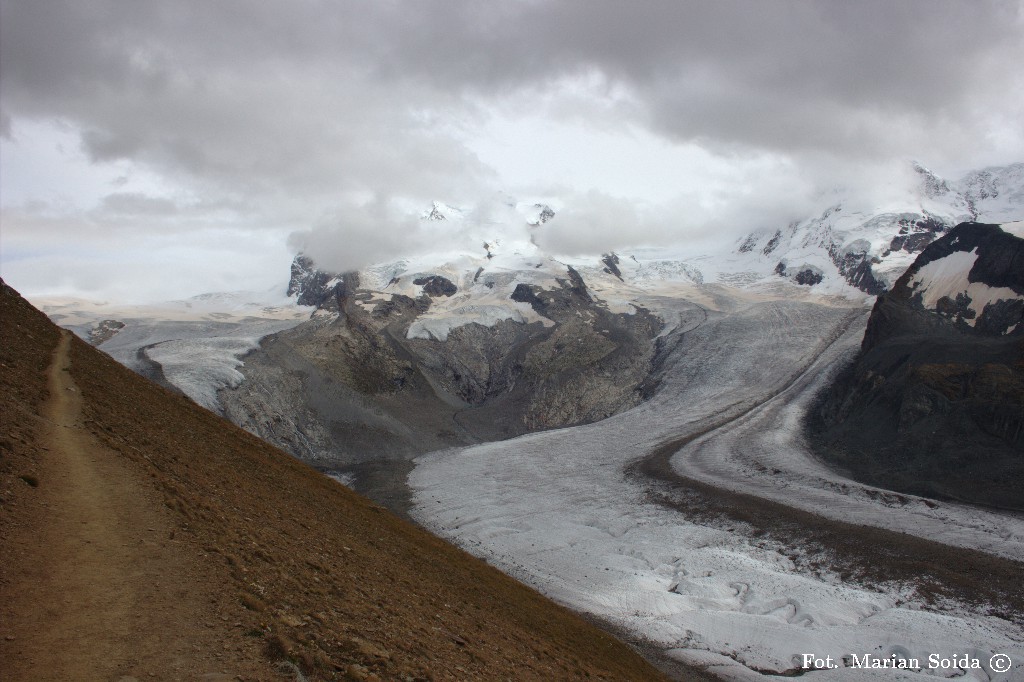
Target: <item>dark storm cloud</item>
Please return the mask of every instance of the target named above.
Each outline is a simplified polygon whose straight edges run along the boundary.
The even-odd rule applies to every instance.
[[[625,83],[645,107],[652,126],[675,139],[694,139],[729,149],[749,145],[787,153],[807,149],[843,154],[922,154],[980,144],[992,110],[1010,107],[1020,111],[1021,78],[1016,66],[1022,53],[1020,6],[1011,3],[887,2],[736,2],[651,4],[588,3],[589,11],[572,13],[566,5],[545,25],[546,45],[556,45],[558,62],[567,61],[566,50],[579,62],[592,64]]]
[[[142,155],[206,175],[247,170],[263,177],[275,167],[302,182],[344,176],[345,158],[368,162],[371,180],[395,171],[391,141],[405,153],[422,150],[420,162],[441,154],[441,164],[472,165],[471,158],[440,150],[451,141],[434,139],[418,128],[416,114],[426,111],[460,120],[472,114],[463,95],[498,98],[524,88],[555,87],[563,79],[595,70],[636,97],[650,124],[672,138],[782,150],[820,148],[834,151],[880,150],[910,132],[977,135],[979,104],[993,104],[997,94],[1020,95],[1021,16],[1018,3],[943,1],[622,2],[610,0],[546,2],[177,2],[173,3],[4,1],[2,45],[5,113],[65,116],[78,120],[87,131],[86,147],[98,159]]]
[[[13,116],[62,118],[81,129],[84,150],[96,162],[128,159],[156,166],[179,180],[190,176],[206,191],[241,191],[262,196],[300,191],[312,198],[348,191],[372,191],[396,186],[416,197],[472,191],[476,181],[490,172],[450,136],[420,122],[427,115],[455,117],[450,107],[465,108],[456,97],[411,83],[398,88],[376,76],[374,43],[380,36],[366,26],[372,5],[309,3],[268,3],[5,2],[3,6],[2,67],[4,113]]]
[[[605,130],[644,128],[672,143],[688,142],[738,160],[766,155],[826,175],[839,165],[868,164],[905,156],[968,167],[1021,155],[1024,102],[1021,5],[1017,2],[772,0],[661,1],[577,0],[395,2],[391,0],[252,2],[240,0],[157,2],[132,0],[0,0],[0,137],[17,138],[19,120],[51,120],[76,131],[88,159],[97,164],[126,159],[155,173],[192,207],[230,205],[244,223],[297,230],[330,224],[322,239],[316,229],[301,238],[309,245],[340,238],[377,255],[402,242],[404,218],[353,220],[348,209],[400,198],[410,206],[436,199],[471,205],[494,190],[499,176],[472,152],[472,138],[492,116],[547,116]],[[158,229],[173,230],[171,206],[159,198],[114,194],[97,207],[108,214],[168,210]],[[577,213],[583,223],[608,206],[615,187],[580,187],[567,177],[563,184],[589,198]],[[786,188],[773,186],[754,193],[776,205]],[[642,232],[649,218],[624,221]],[[764,210],[763,201],[748,203],[751,214]]]
[[[581,0],[576,2],[484,3],[414,3],[377,59],[378,69],[389,76],[427,81],[439,88],[464,88],[497,96],[523,86],[558,85],[560,78],[597,71],[636,97],[650,124],[671,138],[731,147],[750,146],[785,152],[810,149],[841,153],[915,153],[906,142],[942,147],[978,144],[997,109],[1021,110],[1022,7],[1014,2],[917,1],[811,2],[804,1],[624,2],[613,0]]]

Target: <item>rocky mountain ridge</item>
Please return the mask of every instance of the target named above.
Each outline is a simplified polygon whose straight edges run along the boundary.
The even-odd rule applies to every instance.
[[[878,298],[868,323],[859,355],[822,397],[809,422],[822,457],[848,470],[854,478],[882,487],[921,495],[1024,510],[1024,356],[1024,244],[1019,227],[964,222],[927,247],[889,292]]]
[[[689,247],[627,249],[619,253],[596,253],[590,257],[567,258],[543,252],[529,234],[504,241],[500,236],[507,226],[491,226],[496,236],[485,240],[480,251],[473,248],[433,255],[431,259],[409,259],[375,265],[360,272],[365,288],[383,291],[406,276],[447,266],[451,282],[468,271],[478,277],[486,271],[564,270],[564,264],[572,264],[589,282],[605,274],[616,279],[600,282],[613,288],[621,285],[645,288],[663,281],[684,281],[697,285],[712,285],[770,287],[782,280],[831,294],[855,295],[856,290],[872,296],[887,291],[926,246],[963,221],[1001,222],[1019,219],[1024,212],[1024,162],[972,171],[956,182],[943,179],[916,162],[910,165],[911,187],[907,192],[879,203],[838,192],[823,199],[820,212],[778,228],[757,230],[741,237],[729,251],[704,253]],[[315,305],[328,297],[327,290],[342,284],[342,274],[319,270],[308,255],[299,254],[293,265],[289,292],[300,303]],[[558,229],[558,216],[543,204],[519,204],[509,199],[508,205],[530,229]],[[462,224],[472,219],[473,212],[437,202],[420,219]],[[521,257],[517,263],[508,258],[512,253]]]
[[[382,459],[404,460],[422,452],[452,445],[507,438],[527,432],[595,421],[640,402],[656,350],[654,341],[664,323],[650,311],[637,307],[618,313],[594,294],[576,269],[550,261],[526,270],[506,263],[523,255],[498,253],[488,259],[491,268],[460,272],[450,267],[396,274],[375,272],[326,277],[308,266],[308,259],[297,257],[293,285],[297,298],[319,305],[310,322],[266,338],[259,349],[245,358],[244,383],[219,395],[227,416],[251,431],[324,469],[342,470]],[[388,279],[382,291],[362,284],[364,280]]]
[[[740,240],[737,252],[761,261],[774,262],[774,272],[799,284],[816,286],[831,273],[837,273],[846,283],[872,296],[887,291],[924,248],[960,222],[978,220],[993,222],[1019,219],[1024,212],[1024,163],[972,171],[956,182],[946,181],[919,164],[913,163],[914,186],[908,196],[887,206],[865,206],[854,197],[843,197],[830,202],[820,214],[772,231],[763,230],[749,234]]]
[[[1022,164],[974,173],[960,183],[950,183],[915,165],[917,204],[897,211],[857,212],[840,201],[818,216],[770,234],[749,234],[731,256],[690,256],[651,250],[566,259],[543,252],[534,238],[535,230],[557,229],[559,219],[549,207],[508,201],[504,220],[521,221],[521,227],[479,220],[477,212],[436,202],[419,217],[426,223],[446,223],[479,236],[453,251],[423,254],[346,273],[325,272],[306,254],[296,255],[288,290],[298,303],[317,307],[311,322],[270,338],[244,361],[246,380],[236,389],[219,394],[227,415],[255,433],[322,467],[343,467],[388,458],[402,460],[433,449],[595,421],[635,405],[651,391],[650,376],[664,319],[642,302],[671,284],[713,296],[717,285],[767,290],[780,286],[853,296],[883,293],[895,280],[894,271],[951,228],[958,215],[1018,206]]]

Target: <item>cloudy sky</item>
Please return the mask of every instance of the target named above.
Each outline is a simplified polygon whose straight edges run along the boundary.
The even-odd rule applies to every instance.
[[[177,298],[213,290],[263,289],[285,282],[292,252],[304,244],[329,244],[334,265],[349,267],[400,253],[415,241],[416,214],[436,199],[457,206],[480,206],[504,196],[550,203],[561,211],[546,237],[550,248],[567,253],[730,234],[796,218],[821,191],[840,184],[870,193],[891,183],[895,168],[913,158],[952,179],[972,168],[1024,160],[1024,10],[1021,2],[860,0],[632,1],[591,0],[285,1],[0,0],[0,276],[28,295],[66,294],[126,301]]]

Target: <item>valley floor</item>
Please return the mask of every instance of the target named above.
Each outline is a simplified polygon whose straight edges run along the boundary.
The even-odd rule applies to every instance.
[[[704,666],[728,679],[749,680],[769,675],[805,673],[803,654],[840,661],[839,668],[813,672],[815,680],[918,679],[919,674],[963,674],[967,680],[1015,680],[1024,672],[1024,587],[1024,518],[888,492],[850,481],[816,461],[802,436],[801,417],[817,391],[858,346],[866,316],[864,309],[792,301],[736,302],[729,312],[708,311],[692,304],[659,301],[651,305],[674,305],[681,322],[664,340],[660,390],[649,402],[599,423],[423,455],[410,475],[416,520],[566,604],[649,640],[666,655]],[[982,669],[936,669],[910,673],[842,667],[842,661],[866,654],[917,658],[966,656],[980,661]],[[992,670],[990,660],[999,653],[1009,655],[1014,665],[1009,671]]]

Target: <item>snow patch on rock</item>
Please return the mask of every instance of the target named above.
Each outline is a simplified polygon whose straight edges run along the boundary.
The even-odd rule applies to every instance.
[[[943,258],[932,261],[921,267],[909,283],[911,290],[921,294],[923,307],[934,311],[942,297],[954,300],[959,296],[965,296],[971,300],[968,309],[975,313],[974,318],[964,318],[965,323],[973,327],[978,316],[983,312],[986,306],[1001,300],[1011,300],[1022,297],[1008,287],[993,287],[981,282],[969,282],[968,275],[978,258],[977,247],[970,252],[960,251],[954,252]]]

